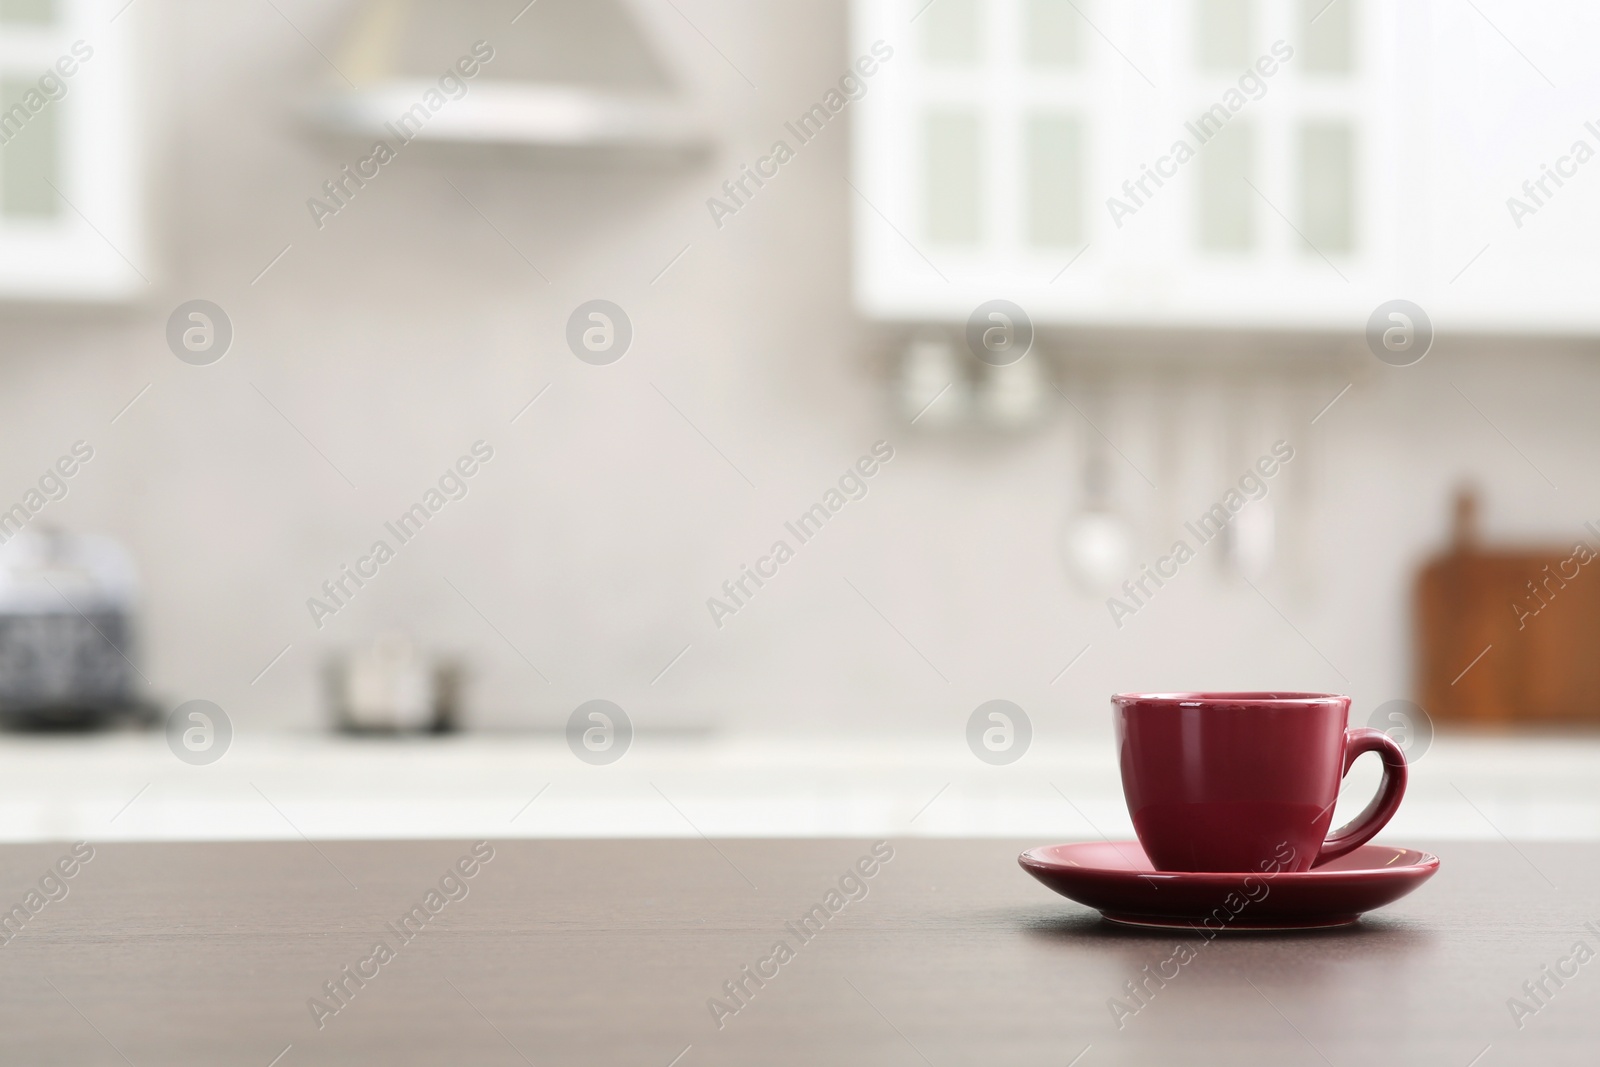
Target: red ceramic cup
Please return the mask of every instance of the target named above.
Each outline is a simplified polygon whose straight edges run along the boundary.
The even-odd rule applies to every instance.
[[[1395,813],[1406,787],[1407,769],[1401,747],[1385,733],[1367,728],[1346,728],[1350,698],[1328,693],[1207,693],[1121,694],[1112,697],[1121,773],[1127,803],[1139,841],[1154,867],[1162,871],[1253,872],[1269,868],[1303,871],[1350,852],[1373,837]],[[1351,824],[1327,836],[1342,778],[1359,754],[1376,751],[1384,763],[1383,781],[1375,798]]]

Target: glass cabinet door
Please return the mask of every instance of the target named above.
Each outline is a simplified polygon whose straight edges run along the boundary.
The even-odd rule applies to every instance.
[[[148,282],[135,264],[144,259],[139,177],[133,161],[138,137],[127,79],[132,63],[129,22],[114,19],[121,2],[110,0],[0,0],[0,300],[123,300],[144,289]]]
[[[852,115],[855,287],[860,310],[874,318],[960,321],[981,302],[1004,296],[1040,322],[1349,330],[1389,299],[1410,298],[1465,328],[1551,328],[1600,332],[1600,303],[1579,295],[1600,280],[1593,239],[1600,236],[1600,195],[1559,197],[1552,182],[1511,219],[1504,198],[1558,163],[1583,182],[1578,139],[1600,154],[1600,127],[1584,128],[1600,111],[1600,95],[1585,88],[1582,42],[1600,36],[1600,9],[1560,0],[1561,17],[1524,11],[1507,15],[1568,78],[1553,85],[1470,6],[1435,0],[1399,5],[1367,0],[855,0],[853,49],[858,54],[881,40],[896,50]],[[1553,262],[1563,264],[1553,290],[1548,284]]]

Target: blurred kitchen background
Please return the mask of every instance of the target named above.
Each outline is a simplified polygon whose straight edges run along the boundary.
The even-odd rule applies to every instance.
[[[1128,831],[1111,753],[1107,695],[1124,690],[1289,688],[1340,691],[1416,742],[1413,793],[1388,836],[1600,836],[1599,603],[1572,559],[1580,540],[1600,551],[1600,351],[1594,239],[1600,224],[1600,90],[1590,57],[1600,14],[1576,2],[1383,5],[1369,0],[252,0],[0,0],[0,509],[12,508],[0,598],[0,837],[213,837],[615,833],[1033,833],[1064,838]],[[999,764],[968,743],[975,708],[1009,700],[1027,716],[1021,755]],[[1210,545],[1186,529],[1250,477],[1262,487]],[[805,543],[787,529],[833,489],[849,496]],[[726,590],[782,539],[795,554],[735,598]],[[579,755],[587,729],[621,730],[623,752],[609,764]],[[1161,584],[1143,577],[1182,537],[1198,550]],[[359,585],[345,577],[381,538],[396,551]],[[883,441],[863,498],[839,481]],[[223,753],[207,763],[182,746],[197,725]],[[430,517],[403,539],[387,529],[421,501]],[[1395,300],[1412,341],[1385,348]],[[1377,775],[1361,767],[1348,798],[1359,809]],[[615,703],[605,720],[573,714],[591,699]],[[1294,457],[1256,478],[1279,441]]]

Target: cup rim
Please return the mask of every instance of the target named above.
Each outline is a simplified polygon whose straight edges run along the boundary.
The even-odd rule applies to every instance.
[[[1112,703],[1122,708],[1132,704],[1143,704],[1172,707],[1201,707],[1211,705],[1238,705],[1242,704],[1281,707],[1296,706],[1323,706],[1350,701],[1347,695],[1319,692],[1278,691],[1197,691],[1191,692],[1129,693],[1112,694]]]

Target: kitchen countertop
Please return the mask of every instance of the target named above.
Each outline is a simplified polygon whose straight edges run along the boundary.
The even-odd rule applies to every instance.
[[[875,847],[869,840],[497,840],[483,847],[450,841],[98,844],[73,874],[0,950],[0,1061],[35,1065],[164,1065],[537,1064],[738,1065],[893,1064],[1351,1064],[1592,1065],[1600,1028],[1600,964],[1571,964],[1575,942],[1600,948],[1600,844],[1438,842],[1441,872],[1414,893],[1351,928],[1323,933],[1219,936],[1125,930],[1049,892],[1016,867],[1016,852],[1035,841],[896,839]],[[0,846],[0,901],[20,900],[70,849],[42,843]],[[1109,1006],[1184,941],[1196,957],[1129,1013]],[[870,876],[806,939],[792,925],[864,858]],[[1518,1020],[1507,1005],[1548,968],[1578,969]],[[415,904],[422,909],[401,937],[394,927]],[[723,984],[744,980],[748,995],[735,1002]],[[744,976],[747,965],[769,975],[759,987]],[[443,879],[459,862],[472,876]]]
[[[980,763],[959,737],[805,737],[639,735],[623,759],[605,767],[580,763],[558,735],[474,734],[404,739],[240,731],[220,761],[193,767],[175,758],[161,734],[100,734],[66,737],[0,735],[0,841],[87,840],[258,840],[503,837],[795,837],[889,836],[1026,837],[1041,842],[1131,834],[1110,739],[1036,739],[1021,761],[1002,767]],[[1421,839],[1600,840],[1600,737],[1493,737],[1441,734],[1413,765],[1407,798],[1382,839],[1404,846]],[[1335,818],[1353,817],[1376,788],[1376,760],[1368,757],[1353,769]]]

